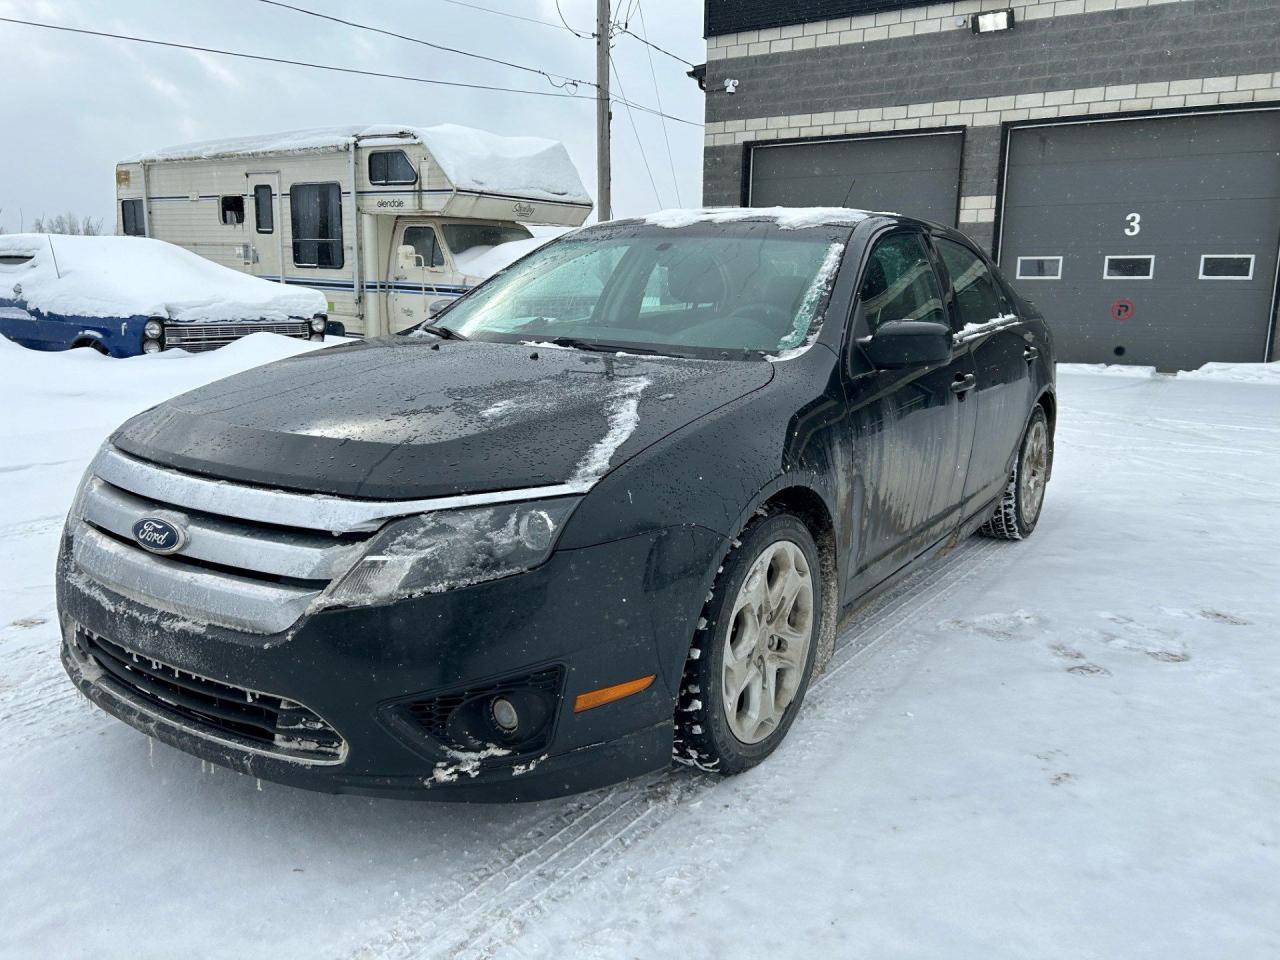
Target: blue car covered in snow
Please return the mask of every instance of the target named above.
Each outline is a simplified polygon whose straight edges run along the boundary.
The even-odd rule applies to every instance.
[[[212,349],[255,332],[271,332],[301,339],[323,340],[327,324],[327,303],[324,295],[310,288],[273,283],[218,265],[175,245],[144,237],[95,237],[19,234],[0,236],[0,335],[32,349],[55,351],[87,346],[116,358],[176,348],[192,351]]]

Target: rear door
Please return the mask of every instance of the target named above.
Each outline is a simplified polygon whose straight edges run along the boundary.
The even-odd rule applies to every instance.
[[[1003,489],[1032,401],[1031,365],[1037,356],[1026,338],[1027,331],[983,258],[973,248],[952,238],[937,236],[933,239],[951,286],[952,307],[958,347],[970,354],[977,380],[972,403],[976,429],[963,492],[964,513],[966,517],[985,505]]]
[[[249,208],[246,212],[246,220],[251,229],[251,238],[248,260],[250,272],[264,280],[283,281],[283,237],[281,211],[280,177],[275,173],[252,173],[248,175]]]
[[[911,229],[891,233],[876,242],[864,268],[854,313],[846,386],[849,409],[849,441],[854,468],[863,485],[863,513],[860,524],[857,563],[850,565],[853,593],[859,593],[885,578],[953,530],[959,521],[959,505],[973,440],[973,419],[968,395],[974,381],[970,350],[957,349],[949,362],[930,368],[875,370],[857,346],[857,340],[872,335],[883,322],[912,319],[948,323],[945,290],[923,232]]]

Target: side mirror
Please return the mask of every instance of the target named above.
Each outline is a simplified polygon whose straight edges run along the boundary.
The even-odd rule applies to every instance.
[[[453,303],[455,298],[442,298],[431,301],[427,306],[427,315],[428,319],[433,319],[446,308]]]
[[[953,336],[950,326],[930,321],[899,320],[886,322],[879,327],[873,336],[861,342],[871,362],[879,369],[898,369],[931,365],[949,361],[952,352]]]
[[[415,249],[412,245],[400,245],[397,251],[399,265],[402,270],[411,270],[418,266],[420,258],[418,256]]]

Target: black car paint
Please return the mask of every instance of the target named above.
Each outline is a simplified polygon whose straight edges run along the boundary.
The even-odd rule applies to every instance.
[[[1050,333],[1034,308],[1001,282],[1021,322],[1007,337],[985,336],[961,345],[945,364],[906,370],[874,370],[859,342],[868,334],[854,295],[871,245],[891,230],[916,230],[966,241],[953,231],[903,218],[878,216],[828,232],[847,244],[816,344],[788,362],[622,357],[503,344],[397,338],[341,348],[251,371],[164,404],[125,425],[113,439],[123,450],[158,463],[243,482],[352,496],[410,498],[562,482],[606,424],[612,379],[647,376],[637,429],[574,513],[547,564],[518,576],[375,608],[323,610],[273,638],[189,625],[82,581],[63,546],[57,588],[62,615],[133,650],[222,681],[294,697],[333,722],[352,747],[342,768],[315,768],[229,750],[145,717],[95,684],[64,650],[64,661],[78,685],[105,709],[180,748],[258,776],[323,790],[460,799],[535,799],[580,790],[660,767],[669,761],[673,710],[690,639],[721,564],[750,516],[773,499],[828,525],[843,612],[981,523],[999,495],[1036,399],[1054,412]],[[567,668],[553,740],[532,771],[515,778],[510,762],[485,763],[476,777],[434,784],[430,772],[451,755],[398,720],[395,705],[409,698],[530,671],[553,662]],[[644,693],[583,714],[569,709],[577,693],[651,673],[659,680]],[[479,413],[503,398],[544,404],[556,414],[524,417],[513,427],[484,428]],[[318,397],[331,400],[329,422],[314,413]],[[974,390],[952,389],[973,374]],[[984,432],[996,418],[1000,442]]]

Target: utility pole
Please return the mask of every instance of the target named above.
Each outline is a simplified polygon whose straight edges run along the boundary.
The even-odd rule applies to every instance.
[[[597,0],[596,42],[597,46],[597,160],[598,182],[597,212],[599,221],[612,219],[610,137],[611,109],[609,89],[610,73],[610,23],[611,17],[610,0]]]

